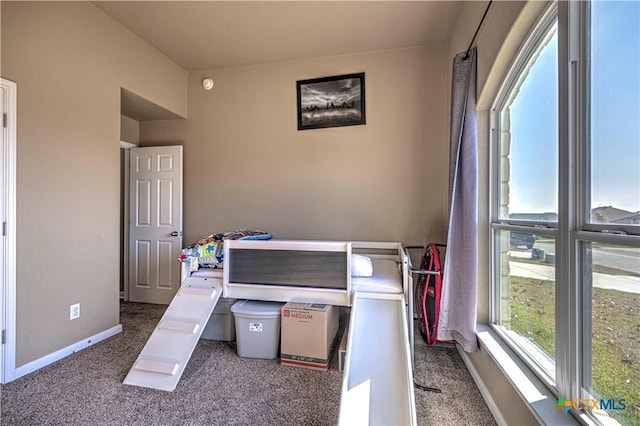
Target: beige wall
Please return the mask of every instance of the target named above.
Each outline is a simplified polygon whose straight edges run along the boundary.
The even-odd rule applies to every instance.
[[[490,320],[490,289],[489,285],[490,275],[489,207],[489,188],[490,108],[506,72],[516,52],[529,29],[547,4],[543,2],[502,1],[493,3],[477,38],[478,60],[478,112],[479,180],[479,264],[478,323],[487,324]],[[482,348],[478,353],[469,354],[470,361],[487,388],[507,424],[539,424],[489,354]],[[486,2],[466,2],[459,17],[449,45],[449,55],[452,59],[455,54],[466,50],[486,7]]]
[[[2,1],[2,77],[16,82],[18,90],[17,199],[17,367],[119,324],[118,291],[119,271],[120,87],[125,87],[181,115],[186,115],[186,95],[187,73],[102,13],[88,2],[12,2]],[[81,318],[69,321],[69,306],[75,303],[81,303]]]
[[[215,69],[189,73],[189,120],[183,121],[141,123],[141,145],[180,143],[184,145],[185,171],[185,244],[205,234],[244,227],[264,229],[281,238],[312,239],[400,241],[413,244],[444,240],[448,146],[446,139],[447,57],[446,45],[434,46],[234,68]],[[296,80],[343,74],[365,72],[366,125],[301,131],[297,131]],[[215,79],[215,85],[212,91],[204,91],[200,82],[206,75]]]
[[[120,140],[122,141],[131,143],[138,146],[139,141],[140,125],[139,121],[133,119],[125,116],[121,116],[120,121]]]

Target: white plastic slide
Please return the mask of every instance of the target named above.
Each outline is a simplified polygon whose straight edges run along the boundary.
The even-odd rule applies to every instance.
[[[417,425],[416,418],[412,363],[404,296],[400,294],[388,294],[355,292],[352,307],[343,377],[339,421],[339,425]]]
[[[195,347],[222,293],[222,278],[187,277],[186,278],[144,347],[123,383],[138,386],[168,391],[174,390]]]

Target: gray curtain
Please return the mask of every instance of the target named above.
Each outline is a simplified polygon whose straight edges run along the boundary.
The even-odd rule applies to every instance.
[[[452,81],[450,158],[449,189],[449,223],[438,329],[438,340],[456,340],[466,352],[472,352],[478,349],[475,333],[477,310],[477,242],[478,236],[477,201],[477,180],[478,160],[476,118],[476,48],[469,50],[468,59],[464,59],[465,53],[458,54],[454,59]]]

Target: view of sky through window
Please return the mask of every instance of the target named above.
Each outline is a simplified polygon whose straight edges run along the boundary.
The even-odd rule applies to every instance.
[[[611,2],[597,1],[591,5],[591,136],[591,207],[610,206],[632,212],[640,212],[640,1]]]
[[[558,98],[557,31],[555,27],[551,30],[554,36],[541,49],[529,71],[511,105],[511,164],[509,209],[510,213],[543,213],[548,212],[557,213],[558,163]]]
[[[589,64],[590,82],[590,154],[591,180],[586,184],[591,208],[610,206],[630,212],[640,212],[640,46],[640,1],[595,1],[591,8],[591,40]],[[558,157],[557,32],[541,50],[511,105],[511,163],[509,213],[557,213]]]

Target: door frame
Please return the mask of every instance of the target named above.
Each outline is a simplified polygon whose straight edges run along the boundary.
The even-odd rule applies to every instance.
[[[16,160],[17,138],[17,83],[4,79],[0,79],[3,95],[4,114],[6,114],[6,125],[2,125],[3,136],[6,142],[2,148],[2,158],[1,162],[3,181],[2,195],[3,199],[3,222],[2,263],[3,269],[0,299],[0,305],[3,313],[0,318],[4,341],[0,349],[0,383],[7,383],[15,379],[16,375],[15,361],[16,355],[16,216]]]
[[[129,301],[129,223],[130,219],[129,204],[129,198],[130,192],[129,188],[130,178],[130,173],[129,169],[130,163],[130,149],[138,146],[134,144],[120,140],[120,149],[124,151],[124,160],[122,167],[121,175],[123,179],[122,195],[123,199],[122,213],[123,229],[122,243],[123,261],[122,268],[124,269],[121,272],[123,276],[123,291],[119,297],[125,301]]]

